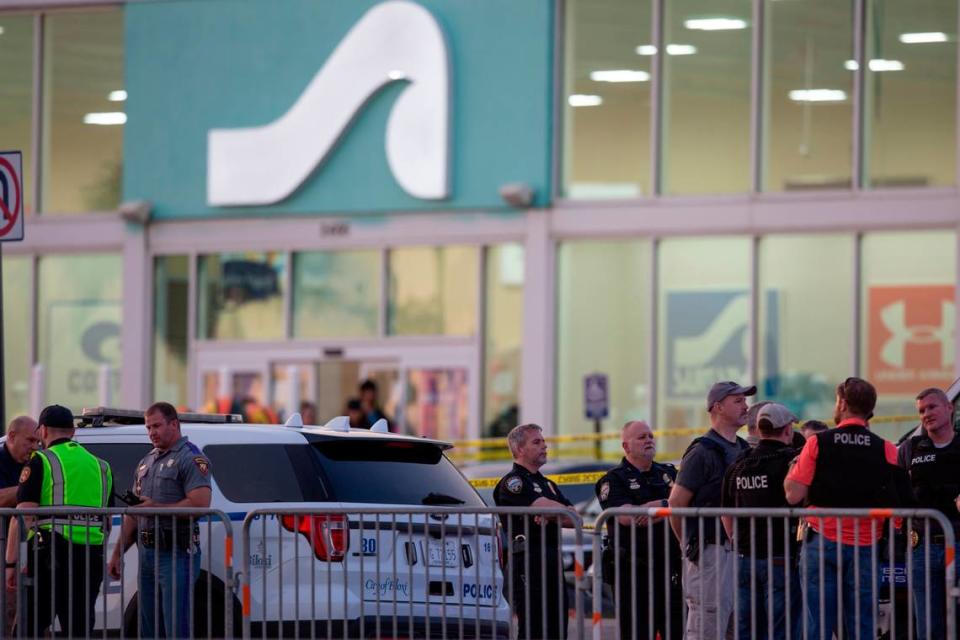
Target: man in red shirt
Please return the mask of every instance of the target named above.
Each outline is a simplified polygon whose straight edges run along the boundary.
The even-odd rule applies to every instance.
[[[894,506],[896,502],[897,451],[893,444],[870,432],[868,424],[876,404],[876,390],[868,381],[858,378],[847,378],[836,390],[835,420],[837,427],[814,435],[809,438],[784,483],[787,501],[795,505],[807,502],[810,507],[856,509]],[[879,576],[874,573],[871,558],[873,546],[883,533],[883,520],[867,518],[826,518],[810,517],[806,519],[812,530],[803,545],[801,575],[806,588],[806,637],[829,639],[837,629],[841,615],[846,637],[852,640],[872,640],[876,636],[874,613],[879,591]],[[838,590],[842,590],[842,607],[838,613]]]

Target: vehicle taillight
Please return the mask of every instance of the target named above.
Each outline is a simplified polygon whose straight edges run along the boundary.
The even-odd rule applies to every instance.
[[[349,546],[349,523],[345,514],[307,514],[305,515],[287,515],[281,516],[281,523],[286,530],[302,534],[309,540],[318,560],[325,561],[343,561]]]

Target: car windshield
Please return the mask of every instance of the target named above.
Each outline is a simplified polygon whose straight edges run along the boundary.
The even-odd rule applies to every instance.
[[[345,502],[410,505],[437,505],[483,507],[483,501],[436,444],[394,440],[375,441],[318,439],[312,443],[333,500]]]

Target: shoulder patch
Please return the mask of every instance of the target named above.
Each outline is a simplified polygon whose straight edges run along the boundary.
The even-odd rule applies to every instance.
[[[29,478],[31,474],[31,470],[29,466],[24,466],[20,475],[19,480],[19,484],[25,483]]]
[[[193,462],[195,463],[199,470],[203,475],[207,475],[209,470],[209,464],[206,458],[201,456],[193,457]]]
[[[512,476],[506,480],[505,486],[509,492],[513,493],[518,493],[522,490],[523,482],[521,478],[517,476]]]
[[[606,481],[601,484],[598,496],[601,501],[605,501],[608,497],[610,492],[610,485],[609,481]]]

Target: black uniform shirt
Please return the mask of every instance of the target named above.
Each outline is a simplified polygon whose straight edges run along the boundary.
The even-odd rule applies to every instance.
[[[568,506],[573,505],[560,491],[556,484],[538,472],[531,472],[515,462],[512,470],[499,481],[494,490],[493,497],[497,506],[508,507],[528,507],[541,496]],[[525,531],[524,516],[520,515],[501,516],[502,523],[507,533],[514,538],[522,534],[526,535],[529,549],[541,543],[541,526],[535,523],[533,517],[527,518],[529,530]],[[560,546],[560,528],[555,520],[549,520],[543,529],[546,535],[546,543],[548,547],[555,548]]]
[[[759,508],[788,508],[783,486],[791,461],[796,455],[796,450],[781,441],[762,439],[757,447],[741,455],[725,474],[721,502],[722,507]],[[750,518],[735,518],[738,551],[744,555],[754,554],[757,559],[762,560],[768,558],[768,530],[766,518],[755,518],[752,524]],[[769,534],[772,545],[771,557],[783,557],[786,549],[791,548],[796,544],[793,531],[797,522],[783,518],[772,518]]]
[[[0,449],[0,488],[8,488],[18,485],[20,476],[24,465],[16,461],[10,452],[8,447],[5,443]]]
[[[906,462],[910,477],[910,482],[917,507],[941,510],[953,523],[956,530],[960,516],[955,505],[955,500],[960,492],[960,435],[955,435],[952,441],[944,446],[939,447],[925,434],[910,439]]]
[[[605,509],[630,505],[642,505],[654,500],[667,500],[677,475],[677,470],[673,465],[653,462],[648,471],[642,471],[623,458],[618,466],[613,468],[596,483],[595,488],[601,507]],[[611,545],[626,549],[631,546],[631,526],[618,525],[619,537],[615,532],[615,518],[611,518],[607,522]],[[636,531],[637,550],[641,558],[646,557],[648,547],[647,534],[650,529],[646,526],[637,526]],[[667,532],[663,523],[657,523],[654,544],[655,553],[662,554],[664,547],[664,533],[675,546],[674,537]]]

